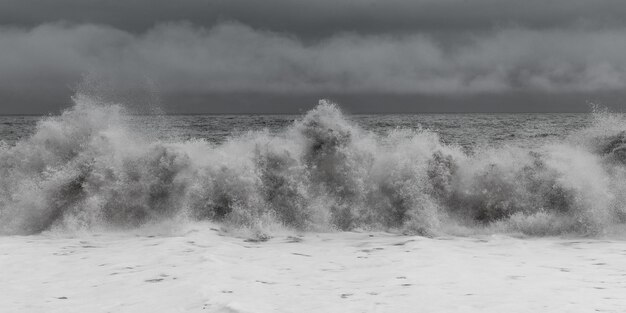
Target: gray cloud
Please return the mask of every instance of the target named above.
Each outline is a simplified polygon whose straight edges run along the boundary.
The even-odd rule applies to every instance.
[[[411,32],[456,32],[484,30],[505,25],[513,25],[534,29],[559,28],[575,25],[616,26],[626,26],[626,3],[622,0],[415,0],[266,0],[262,1],[240,0],[136,0],[118,1],[96,0],[59,0],[51,1],[29,0],[0,0],[0,24],[33,27],[41,24],[63,20],[75,23],[86,23],[105,24],[131,32],[141,33],[163,22],[184,20],[200,26],[211,27],[221,21],[237,21],[255,28],[291,33],[303,38],[317,38],[329,36],[342,31],[356,32],[361,34]]]
[[[68,103],[73,88],[86,76],[102,90],[134,96],[146,89],[157,90],[179,110],[187,103],[194,103],[188,109],[202,111],[206,100],[217,99],[212,105],[230,109],[232,103],[250,109],[250,103],[287,103],[287,99],[334,96],[340,99],[373,99],[379,96],[408,105],[418,98],[428,103],[447,102],[475,108],[487,102],[521,103],[520,111],[532,98],[537,103],[554,102],[557,96],[564,96],[564,104],[576,99],[586,100],[588,95],[617,99],[626,85],[626,18],[626,2],[619,0],[321,0],[314,1],[294,0],[137,0],[119,1],[97,0],[0,0],[0,113],[53,111]],[[469,97],[480,99],[470,104]]]
[[[0,28],[0,89],[43,92],[67,88],[76,84],[84,74],[91,73],[112,84],[111,88],[120,90],[137,88],[149,81],[162,93],[199,93],[254,92],[283,94],[312,93],[356,93],[371,92],[405,94],[459,94],[498,93],[514,91],[571,92],[611,91],[626,88],[626,30],[622,29],[597,30],[579,29],[541,31],[511,28],[468,36],[455,45],[445,45],[427,35],[419,34],[397,35],[358,35],[345,33],[310,43],[304,43],[296,37],[254,29],[240,24],[225,23],[209,29],[198,28],[183,24],[164,24],[138,35],[104,26],[86,25],[47,24],[30,29]]]

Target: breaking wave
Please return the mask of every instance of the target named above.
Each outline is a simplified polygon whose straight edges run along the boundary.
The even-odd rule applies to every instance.
[[[545,145],[536,149],[508,146],[483,149],[469,153],[457,146],[442,144],[436,133],[425,130],[394,130],[382,135],[367,131],[348,121],[334,104],[325,101],[278,134],[267,131],[251,132],[231,138],[218,145],[199,139],[183,141],[154,139],[130,128],[122,106],[103,103],[83,95],[77,95],[74,107],[55,117],[48,117],[40,121],[34,134],[14,145],[0,145],[0,232],[7,234],[32,234],[55,228],[67,229],[130,228],[160,220],[210,220],[236,227],[262,230],[269,223],[307,231],[353,230],[357,229],[386,230],[425,235],[457,232],[461,229],[489,232],[519,232],[532,235],[578,234],[583,235],[601,234],[608,226],[626,222],[626,120],[610,114],[599,114],[591,127],[572,134],[562,143]]]

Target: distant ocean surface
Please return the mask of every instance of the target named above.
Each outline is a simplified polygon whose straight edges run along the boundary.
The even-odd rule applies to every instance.
[[[450,114],[385,114],[367,115],[357,114],[347,115],[346,119],[369,131],[381,134],[397,129],[423,129],[436,132],[444,143],[459,145],[470,150],[477,146],[509,144],[521,145],[530,147],[539,145],[546,141],[563,139],[573,131],[589,126],[593,120],[593,114],[587,113],[472,113]],[[144,127],[163,139],[176,137],[182,140],[197,138],[204,139],[213,143],[222,143],[230,137],[236,136],[248,131],[258,131],[266,129],[274,133],[280,132],[302,117],[302,115],[248,115],[244,114],[232,115],[215,115],[200,114],[188,115],[130,116],[128,120]],[[0,139],[9,144],[14,144],[20,139],[31,135],[35,130],[38,121],[46,117],[40,116],[0,116]]]
[[[344,114],[338,105],[322,100],[316,108],[301,115],[131,115],[121,106],[78,95],[75,106],[56,116],[0,116],[0,234],[32,234],[55,229],[67,231],[99,229],[133,228],[152,222],[170,221],[174,224],[208,219],[262,238],[280,228],[315,231],[378,230],[425,235],[491,233],[519,233],[535,236],[568,234],[594,236],[624,225],[626,218],[626,120],[619,114],[430,114],[356,115]]]

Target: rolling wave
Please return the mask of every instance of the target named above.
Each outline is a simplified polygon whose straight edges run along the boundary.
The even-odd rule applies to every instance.
[[[152,221],[212,220],[230,226],[256,230],[261,234],[270,224],[306,231],[325,231],[362,229],[395,231],[412,234],[431,235],[469,231],[496,232],[519,232],[535,236],[565,234],[594,235],[603,233],[608,226],[626,222],[626,121],[617,115],[597,114],[594,125],[572,134],[562,143],[547,143],[536,149],[511,146],[487,148],[469,153],[459,147],[442,143],[435,132],[397,129],[383,135],[367,131],[350,122],[334,104],[324,100],[314,109],[276,135],[267,131],[251,132],[233,137],[218,145],[200,139],[180,141],[155,139],[135,130],[128,124],[123,106],[104,103],[84,95],[76,95],[74,106],[59,116],[43,118],[33,135],[12,145],[0,145],[0,232],[4,234],[33,234],[52,229],[86,229],[133,228]]]

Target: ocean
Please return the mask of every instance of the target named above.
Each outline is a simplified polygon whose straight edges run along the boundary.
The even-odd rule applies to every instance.
[[[601,234],[624,221],[626,211],[622,205],[626,189],[625,180],[626,123],[622,115],[609,113],[579,114],[460,114],[352,115],[343,113],[338,105],[322,100],[316,109],[299,115],[136,115],[119,105],[102,103],[79,95],[74,106],[56,117],[8,116],[0,118],[2,176],[0,180],[0,231],[9,234],[31,234],[53,229],[127,228],[165,219],[205,220],[216,221],[237,228],[249,229],[262,237],[268,235],[267,225],[310,231],[324,231],[366,229],[426,235],[483,232],[520,233],[539,236],[571,233],[585,235]]]
[[[595,116],[591,113],[445,113],[441,114],[425,113],[423,114],[345,114],[345,119],[365,130],[381,135],[397,129],[428,130],[437,133],[443,143],[462,146],[470,151],[478,146],[508,144],[524,145],[529,147],[538,146],[550,140],[562,140],[574,131],[583,129],[593,122]],[[146,126],[163,139],[176,138],[182,140],[201,139],[218,144],[249,131],[260,131],[267,130],[273,133],[278,133],[304,117],[304,115],[270,114],[223,114],[217,115],[205,114],[183,115],[169,114],[167,115],[138,115],[127,117],[130,123],[137,123]],[[0,116],[0,139],[10,146],[34,133],[38,122],[47,116],[17,115],[10,116]]]

